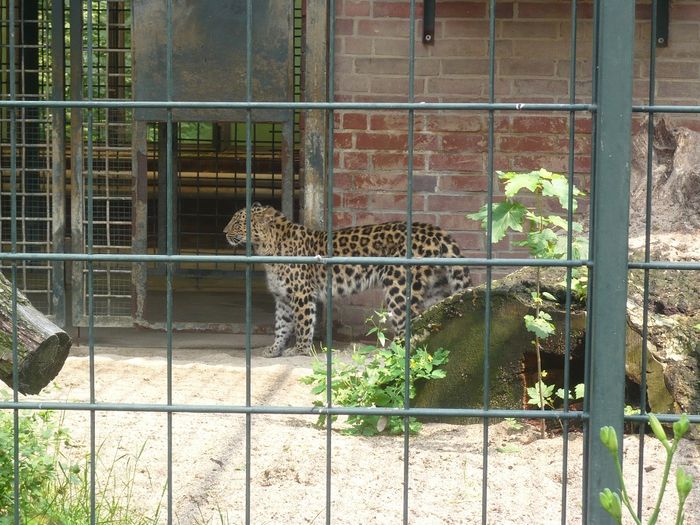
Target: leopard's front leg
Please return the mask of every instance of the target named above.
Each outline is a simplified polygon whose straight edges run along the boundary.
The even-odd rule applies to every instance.
[[[311,293],[296,294],[292,299],[291,306],[293,311],[296,340],[296,345],[283,351],[283,355],[287,356],[296,355],[310,355],[312,349],[314,329],[316,318],[316,304]]]
[[[283,354],[293,330],[293,311],[291,306],[285,297],[275,295],[275,317],[274,328],[275,338],[273,344],[269,347],[263,351],[263,357],[278,357]]]

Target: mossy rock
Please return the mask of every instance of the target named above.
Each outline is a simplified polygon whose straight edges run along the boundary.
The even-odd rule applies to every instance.
[[[446,378],[418,384],[414,406],[445,408],[483,408],[485,303],[486,290],[483,285],[451,297],[435,305],[414,321],[413,346],[424,346],[431,352],[441,347],[450,350],[449,361],[445,367]],[[491,293],[491,331],[489,357],[490,408],[507,409],[521,409],[527,406],[526,388],[536,383],[536,377],[528,364],[534,360],[533,335],[525,329],[523,315],[535,313],[531,294],[537,289],[537,269],[525,267],[493,283]],[[550,268],[539,271],[540,292],[548,291],[557,301],[545,301],[542,309],[551,315],[556,329],[555,335],[543,342],[542,354],[547,363],[543,368],[552,372],[544,382],[563,385],[561,374],[565,352],[565,315],[566,289],[564,285],[565,269]],[[647,399],[652,410],[659,413],[680,411],[681,407],[673,389],[669,389],[672,368],[660,361],[658,349],[650,342],[647,363]],[[585,305],[574,301],[571,305],[570,386],[582,381],[586,322]],[[626,374],[628,379],[638,385],[641,381],[641,338],[634,314],[630,316],[627,331]],[[460,422],[471,423],[470,418],[462,418]]]
[[[447,378],[417,385],[417,395],[413,405],[421,407],[460,408],[483,408],[485,287],[481,286],[451,297],[435,305],[415,321],[413,344],[426,347],[431,352],[441,347],[450,350],[449,361],[445,367]],[[533,352],[533,335],[524,328],[523,316],[533,312],[530,289],[527,279],[518,281],[504,280],[494,284],[491,293],[491,329],[489,359],[490,408],[522,409],[525,399],[525,393],[529,380],[525,365],[526,354]],[[564,330],[565,314],[560,304],[551,301],[542,308],[551,315],[558,329],[556,335],[544,342],[543,353],[557,357],[562,363],[565,352]],[[571,316],[572,357],[581,354],[586,314],[579,309],[574,309]],[[468,418],[462,418],[462,422],[470,422]]]

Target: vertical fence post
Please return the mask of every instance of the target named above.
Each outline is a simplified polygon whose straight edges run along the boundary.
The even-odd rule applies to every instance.
[[[619,483],[608,453],[599,440],[599,429],[609,424],[622,436],[624,395],[626,311],[628,248],[628,227],[632,92],[635,3],[623,1],[599,1],[595,7],[598,38],[595,51],[597,67],[595,93],[594,172],[592,184],[591,257],[593,264],[591,271],[589,291],[589,340],[588,373],[589,383],[586,394],[586,410],[588,414],[586,453],[587,481],[585,489],[584,523],[613,523],[600,505],[598,495],[606,486],[614,490]]]

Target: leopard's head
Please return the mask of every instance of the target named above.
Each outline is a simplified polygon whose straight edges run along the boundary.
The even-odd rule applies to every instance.
[[[271,223],[282,214],[270,206],[264,206],[258,203],[254,203],[250,208],[251,228],[251,241],[254,246],[264,245],[271,241],[272,227]],[[244,208],[235,213],[223,231],[229,244],[234,247],[245,244],[246,240],[246,209]]]

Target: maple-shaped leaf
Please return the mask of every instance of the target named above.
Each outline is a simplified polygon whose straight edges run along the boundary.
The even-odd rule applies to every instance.
[[[509,229],[520,232],[523,232],[523,219],[528,210],[521,203],[506,200],[492,205],[492,242],[496,243],[503,239]],[[488,221],[487,206],[484,205],[479,212],[467,215],[470,219],[480,221],[485,231],[486,230]]]

